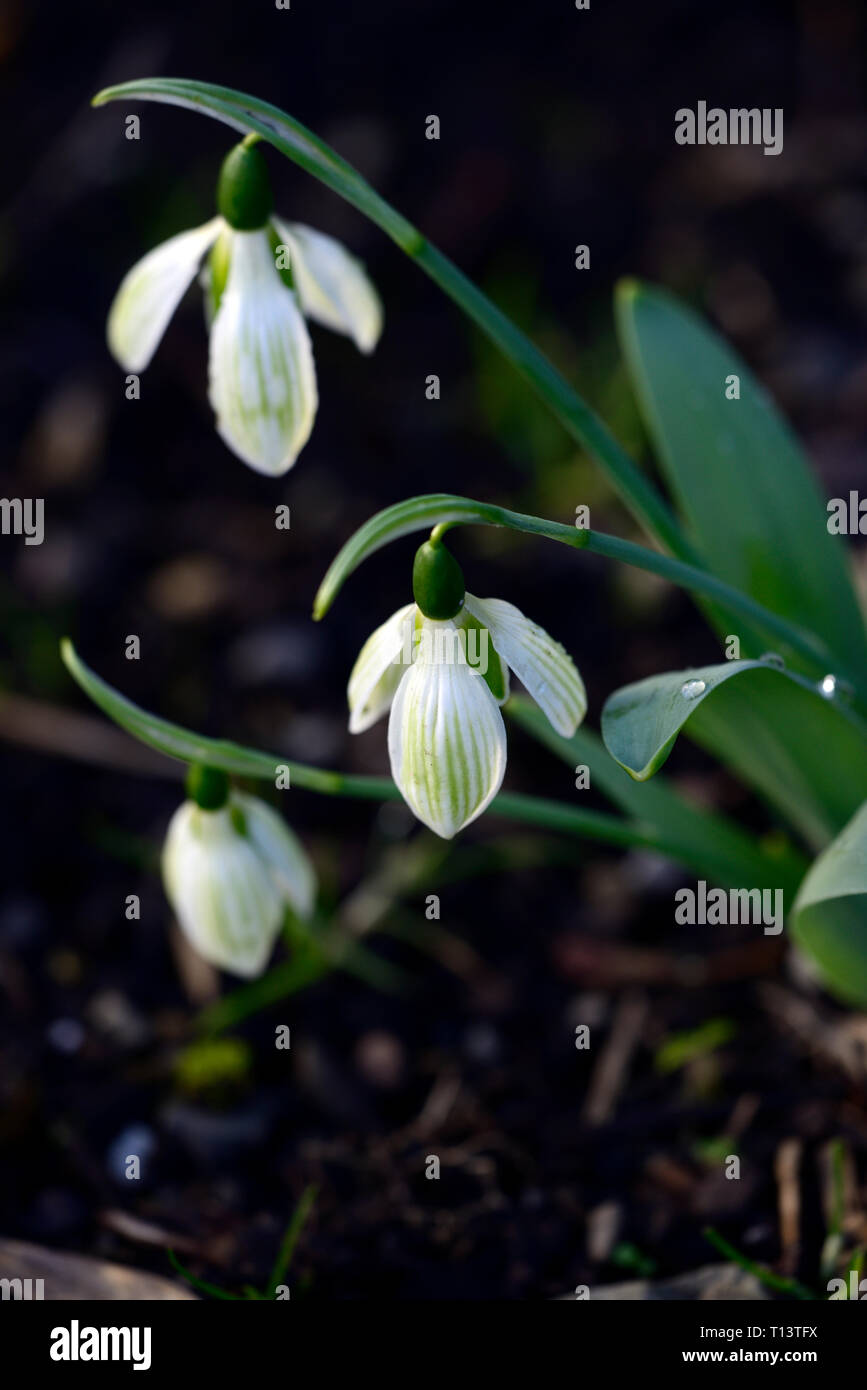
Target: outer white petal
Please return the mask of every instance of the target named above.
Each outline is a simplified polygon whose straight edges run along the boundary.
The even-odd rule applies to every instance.
[[[138,372],[147,367],[177,306],[194,277],[201,260],[218,235],[224,223],[218,216],[202,226],[177,235],[153,249],[132,268],[123,279],[109,311],[107,333],[109,348],[119,363],[130,372]]]
[[[363,646],[352,669],[347,689],[347,695],[350,712],[349,729],[350,733],[360,733],[376,722],[388,709],[407,666],[406,656],[415,654],[412,643],[417,609],[414,603],[400,609],[372,633]]]
[[[214,965],[244,977],[254,977],[262,971],[278,935],[283,913],[283,898],[252,842],[237,833],[227,808],[212,813],[188,801],[177,810],[170,824],[163,853],[163,877],[166,891],[181,927],[197,951]]]
[[[587,706],[585,687],[578,671],[565,649],[540,627],[527,618],[513,604],[497,599],[481,600],[468,593],[465,598],[465,606],[489,631],[495,647],[545,713],[555,730],[565,737],[571,736],[583,719]]]
[[[404,676],[393,701],[387,738],[393,779],[416,816],[443,838],[451,838],[464,826],[481,814],[500,788],[506,765],[506,734],[500,710],[484,679],[464,662],[435,661],[435,643],[421,645],[418,658]],[[454,628],[454,624],[425,622],[424,629]]]
[[[304,314],[325,326],[351,337],[362,352],[371,353],[382,332],[383,313],[380,299],[362,264],[349,253],[338,240],[301,224],[290,223],[274,218],[273,224],[281,242],[289,247],[291,272]]]
[[[210,398],[221,437],[238,456],[257,471],[274,476],[287,472],[311,433],[317,406],[315,370],[309,334],[293,294],[283,283],[275,265],[266,232],[233,232],[228,280],[210,332]]]
[[[270,872],[279,892],[299,916],[307,918],[312,914],[316,890],[316,880],[312,866],[301,843],[279,814],[258,798],[234,791],[231,802],[242,811],[246,824],[247,835],[257,853]]]

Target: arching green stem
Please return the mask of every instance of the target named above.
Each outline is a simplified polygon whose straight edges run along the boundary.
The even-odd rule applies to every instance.
[[[576,527],[450,494],[430,494],[409,499],[377,513],[346,542],[328,569],[314,600],[314,618],[322,619],[348,576],[370,555],[390,542],[419,530],[477,524],[505,527],[543,537],[654,573],[680,587],[718,602],[764,631],[770,641],[779,642],[804,656],[822,675],[836,666],[821,640],[794,625],[705,570],[606,533]]]
[[[113,100],[153,100],[198,111],[249,135],[257,135],[354,206],[382,229],[458,306],[480,328],[536,391],[571,436],[594,456],[637,519],[672,553],[689,560],[698,558],[664,499],[595,413],[542,352],[486,295],[364,180],[358,172],[321,139],[279,108],[233,89],[188,79],[155,78],[135,80],[104,89],[92,99],[98,107]]]
[[[208,738],[152,714],[133,703],[98,676],[82,661],[69,638],[60,645],[64,664],[79,686],[105,714],[137,739],[179,762],[178,773],[183,776],[183,764],[195,763],[232,774],[274,782],[277,767],[288,768],[291,787],[327,795],[377,801],[400,801],[400,792],[390,779],[342,774],[291,761],[283,757],[227,741]],[[678,836],[668,834],[664,827],[530,796],[502,792],[492,802],[488,813],[524,824],[616,846],[649,848],[702,870],[694,849]]]

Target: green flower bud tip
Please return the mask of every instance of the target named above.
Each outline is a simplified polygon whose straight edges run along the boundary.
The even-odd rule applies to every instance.
[[[228,775],[222,770],[200,764],[191,764],[186,779],[187,796],[205,811],[218,811],[225,805],[229,797],[230,783]]]
[[[260,150],[242,142],[231,150],[223,163],[218,180],[217,193],[218,210],[233,229],[241,231],[253,231],[261,229],[267,222],[274,207],[266,161]]]
[[[460,566],[453,556],[439,540],[429,540],[419,547],[414,560],[413,571],[413,591],[415,602],[424,617],[434,620],[447,620],[455,617],[463,605],[465,592],[464,578]]]

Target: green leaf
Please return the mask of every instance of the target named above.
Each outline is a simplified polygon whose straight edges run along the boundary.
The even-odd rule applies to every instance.
[[[827,673],[830,655],[818,639],[762,608],[752,598],[732,588],[707,571],[606,533],[580,528],[450,494],[430,494],[409,498],[376,514],[345,543],[327,571],[314,601],[314,618],[319,619],[327,612],[345,581],[365,559],[390,542],[417,531],[436,527],[444,530],[459,524],[481,524],[506,527],[552,540],[646,570],[698,594],[721,601],[774,638],[779,638],[800,652],[816,670]]]
[[[317,1186],[311,1184],[306,1187],[297,1205],[283,1238],[264,1296],[273,1300],[278,1286],[284,1283],[300,1237],[313,1209],[318,1191]]]
[[[786,903],[793,899],[807,867],[807,860],[789,844],[771,836],[765,844],[719,814],[703,809],[684,799],[664,776],[658,775],[651,781],[637,782],[612,759],[601,740],[587,728],[579,728],[571,738],[564,738],[554,731],[541,711],[525,697],[513,695],[504,708],[509,716],[572,769],[582,764],[589,768],[591,788],[600,791],[639,825],[653,825],[666,833],[669,855],[689,868],[723,886],[783,887]]]
[[[428,494],[409,498],[378,513],[362,526],[344,545],[330,566],[315,597],[313,615],[317,621],[326,614],[345,581],[364,560],[389,543],[412,533],[440,526],[471,523],[501,526],[547,536],[580,548],[586,545],[590,533],[496,506],[449,494]]]
[[[835,657],[830,669],[849,669],[859,681],[867,682],[867,632],[848,573],[845,541],[828,533],[826,504],[797,440],[769,397],[737,354],[690,310],[662,290],[628,280],[619,287],[615,301],[621,343],[662,471],[701,554],[715,574],[778,614],[822,636]],[[731,614],[714,610],[715,625],[722,633],[739,632],[744,655],[759,656],[766,643],[752,628],[731,628]],[[726,380],[734,374],[740,379],[740,399],[725,399]]]
[[[840,830],[867,794],[867,732],[861,721],[838,699],[826,700],[812,683],[799,675],[765,661],[731,661],[713,666],[658,675],[620,689],[607,700],[602,713],[602,737],[615,760],[640,782],[651,776],[664,764],[681,729],[689,720],[691,736],[729,764],[797,827],[811,845],[821,847]]]
[[[270,754],[228,741],[211,739],[151,714],[125,697],[94,673],[78,655],[71,641],[65,638],[60,645],[62,658],[71,675],[94,703],[115,722],[143,743],[174,759],[187,763],[201,763],[232,774],[275,782],[277,767],[289,767],[291,785],[330,794],[345,794],[386,800],[399,798],[399,794],[390,779],[351,778],[291,761],[279,754]]]
[[[794,1279],[778,1275],[764,1266],[746,1257],[726,1240],[713,1227],[704,1227],[703,1234],[725,1258],[741,1267],[753,1275],[762,1283],[776,1292],[787,1293],[797,1300],[813,1300],[817,1297],[810,1289]]]
[[[867,1005],[867,805],[866,801],[837,837],[815,861],[803,882],[794,907],[794,933],[797,940],[817,962],[828,984],[837,994],[863,1008]]]
[[[401,799],[399,790],[390,779],[349,775],[319,769],[225,741],[212,740],[150,714],[127,699],[92,672],[78,656],[71,642],[65,638],[61,646],[64,663],[81,687],[107,715],[141,741],[182,762],[199,762],[252,778],[273,779],[277,765],[289,767],[291,785],[326,794],[384,801]],[[651,827],[633,825],[622,818],[525,795],[501,792],[492,802],[488,813],[581,838],[588,838],[620,846],[638,845],[669,853],[665,832]],[[341,959],[341,967],[359,973],[370,970],[363,953],[346,951]]]

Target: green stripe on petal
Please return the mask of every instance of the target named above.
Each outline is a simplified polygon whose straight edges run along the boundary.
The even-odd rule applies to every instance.
[[[249,979],[261,973],[280,929],[283,912],[282,897],[251,843],[236,833],[228,809],[207,813],[189,801],[180,807],[171,820],[163,853],[163,877],[167,894],[181,927],[195,949],[213,965]]]
[[[401,682],[393,702],[389,724],[388,743],[393,779],[417,818],[447,840],[483,812],[501,786],[506,764],[506,734],[499,708],[485,681],[463,661],[438,660],[437,630],[456,632],[454,623],[424,623],[425,638],[416,661]]]
[[[278,813],[259,798],[236,792],[232,796],[232,804],[240,808],[244,815],[247,836],[262,863],[262,869],[269,871],[281,895],[299,916],[309,919],[313,910],[316,888],[316,881],[312,866],[300,841]]]
[[[371,353],[382,332],[383,316],[381,301],[363,266],[335,239],[302,224],[290,223],[274,218],[273,223],[282,243],[289,247],[292,276],[304,314],[331,329],[351,337],[362,352]]]
[[[135,265],[124,278],[110,308],[107,326],[108,345],[115,359],[129,372],[140,372],[147,367],[177,306],[194,277],[201,260],[218,235],[223,225],[222,219],[217,217],[202,226],[176,235],[152,250]]]
[[[545,714],[556,731],[564,737],[571,737],[583,719],[587,708],[586,692],[580,674],[565,649],[540,627],[524,616],[514,605],[499,599],[481,600],[467,593],[464,606],[490,631],[492,641],[499,654],[518,677]]]
[[[245,462],[258,472],[274,476],[287,472],[310,436],[318,404],[315,371],[309,334],[293,293],[285,287],[274,263],[266,231],[232,233],[228,280],[210,334],[210,398],[222,440]]]
[[[347,689],[347,695],[350,712],[349,729],[351,733],[360,733],[370,727],[388,710],[401,679],[411,661],[406,660],[407,655],[412,657],[414,650],[412,644],[414,625],[412,617],[416,611],[414,603],[400,609],[372,633],[363,646],[351,672]]]

